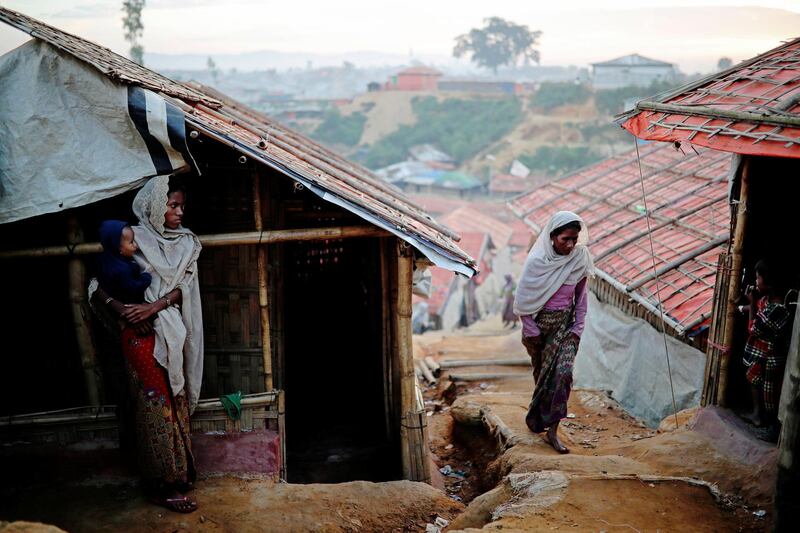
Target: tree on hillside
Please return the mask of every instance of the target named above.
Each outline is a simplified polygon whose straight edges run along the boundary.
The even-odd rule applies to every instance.
[[[123,0],[123,9],[124,15],[123,20],[123,24],[125,40],[130,43],[130,49],[129,54],[131,59],[138,64],[143,65],[143,46],[138,42],[143,33],[142,10],[145,5],[145,0]]]
[[[454,57],[461,57],[469,53],[471,61],[481,67],[490,68],[496,74],[498,67],[506,64],[512,65],[521,60],[526,64],[532,61],[538,64],[540,59],[539,51],[535,48],[542,33],[541,31],[532,31],[525,25],[518,25],[498,17],[491,17],[484,20],[485,26],[481,28],[473,28],[469,33],[456,36],[456,43],[453,52]]]
[[[727,57],[723,57],[718,60],[717,67],[718,71],[726,70],[727,69],[731,67],[733,63],[731,59]]]

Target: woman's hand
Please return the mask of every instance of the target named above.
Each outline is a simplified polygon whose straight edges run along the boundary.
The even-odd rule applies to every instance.
[[[146,336],[152,334],[154,330],[152,325],[149,321],[145,321],[131,326],[134,330],[139,336]]]
[[[150,304],[125,304],[125,309],[120,316],[127,322],[132,325],[139,324],[146,321],[160,310],[156,303],[152,303]]]

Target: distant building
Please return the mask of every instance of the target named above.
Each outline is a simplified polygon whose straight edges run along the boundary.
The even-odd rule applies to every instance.
[[[495,94],[518,95],[524,93],[525,89],[522,83],[510,81],[496,81],[468,80],[450,79],[448,80],[440,80],[438,83],[438,90],[442,91],[475,93],[486,94]]]
[[[593,85],[595,89],[612,89],[627,86],[637,86],[646,87],[657,81],[666,81],[670,82],[677,81],[678,73],[674,64],[645,57],[638,54],[632,54],[608,61],[592,64],[593,70]]]
[[[377,92],[381,90],[381,84],[378,82],[372,82],[368,83],[367,88],[368,92]]]
[[[437,91],[438,80],[443,74],[435,69],[422,66],[416,66],[407,68],[392,76],[386,85],[386,90],[417,91]]]

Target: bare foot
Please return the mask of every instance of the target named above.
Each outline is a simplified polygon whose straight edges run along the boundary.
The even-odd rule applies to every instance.
[[[557,432],[557,425],[547,430],[545,436],[545,440],[557,451],[562,454],[566,454],[571,451],[565,446],[561,442],[558,437]]]

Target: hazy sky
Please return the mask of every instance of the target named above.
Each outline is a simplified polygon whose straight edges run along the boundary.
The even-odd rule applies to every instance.
[[[800,0],[699,0],[695,1],[629,0],[496,0],[488,1],[460,0],[327,0],[319,1],[287,0],[148,0],[144,12],[144,45],[146,52],[216,54],[266,50],[338,54],[355,51],[373,51],[396,54],[446,58],[451,53],[455,36],[481,24],[484,17],[499,16],[543,31],[540,49],[543,65],[569,64],[582,65],[635,52],[676,63],[686,72],[710,70],[721,55],[739,61],[778,45],[783,40],[800,36]],[[121,0],[0,0],[2,4],[126,54],[128,46],[123,39],[121,23]],[[0,52],[4,52],[26,40],[23,35],[0,24]]]

